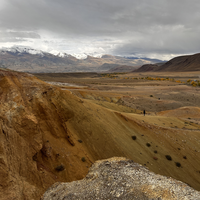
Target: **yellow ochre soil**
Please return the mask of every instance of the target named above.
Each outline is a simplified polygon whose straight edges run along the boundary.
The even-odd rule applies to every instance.
[[[56,86],[46,83],[31,75],[23,73],[0,71],[0,175],[1,179],[0,194],[4,199],[38,199],[53,183],[70,181],[82,179],[86,175],[91,164],[98,160],[118,156],[126,157],[149,168],[151,171],[183,181],[196,189],[200,191],[200,137],[199,112],[199,89],[185,85],[166,81],[162,82],[156,81],[117,79],[104,78],[100,76],[75,78],[62,78],[62,82],[74,84],[85,87],[78,87]],[[54,78],[46,76],[44,81],[59,81],[59,77]],[[172,160],[167,160],[166,155],[170,155]],[[146,116],[140,113],[145,109]],[[121,74],[122,79],[127,74]]]

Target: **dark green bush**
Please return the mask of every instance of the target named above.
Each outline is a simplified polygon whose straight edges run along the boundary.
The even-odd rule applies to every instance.
[[[86,161],[85,157],[83,157],[81,158],[82,162],[85,162]]]
[[[152,145],[150,143],[146,143],[146,146],[149,147]]]
[[[168,159],[166,160],[170,160],[171,162],[172,159],[170,155],[169,155],[164,156]]]
[[[155,150],[154,153],[157,154],[157,150]]]
[[[136,136],[132,136],[132,139],[135,140],[138,138]]]
[[[179,162],[175,162],[175,163],[177,167],[181,167],[181,164]]]
[[[60,165],[56,167],[55,170],[58,171],[62,171],[66,168],[62,165]]]

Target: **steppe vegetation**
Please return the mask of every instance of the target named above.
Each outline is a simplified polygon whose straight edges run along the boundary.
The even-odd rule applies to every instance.
[[[160,81],[170,81],[178,83],[181,83],[189,85],[196,87],[196,86],[200,86],[200,81],[198,80],[194,80],[188,79],[187,81],[175,80],[174,78],[164,77],[165,78],[159,77],[148,77],[150,76],[142,77],[129,77],[129,74],[125,73],[105,73],[100,75],[105,78],[118,79],[126,79],[139,80],[143,80]],[[128,76],[122,78],[118,76],[123,74]]]

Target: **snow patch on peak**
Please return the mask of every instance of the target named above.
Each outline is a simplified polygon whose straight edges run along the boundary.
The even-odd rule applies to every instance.
[[[87,54],[83,53],[85,54],[78,54],[74,53],[70,55],[78,59],[86,59],[87,58]]]
[[[9,52],[19,55],[24,54],[40,55],[42,57],[46,54],[51,54],[55,56],[63,58],[72,56],[76,58],[77,59],[85,59],[89,56],[93,57],[100,58],[104,55],[103,54],[96,52],[92,52],[86,53],[82,52],[78,53],[69,53],[69,54],[65,52],[61,51],[55,50],[48,51],[48,53],[43,51],[34,49],[30,47],[24,46],[15,46],[11,47],[4,47],[1,49],[0,50],[0,54],[5,54]]]
[[[101,58],[102,56],[102,54],[96,52],[92,53],[72,53],[60,52],[56,50],[52,50],[48,53],[50,53],[56,56],[61,57],[67,57],[72,56],[76,58],[77,59],[85,59],[89,56]]]
[[[86,53],[74,54],[76,53],[72,54],[71,55],[77,58],[78,59],[85,59],[89,56],[99,58],[100,58],[104,55],[94,52],[96,53]]]
[[[5,54],[6,52],[10,52],[18,54],[18,55],[26,53],[34,55],[37,55],[44,56],[44,52],[40,50],[33,49],[29,47],[25,47],[22,46],[18,47],[3,47],[0,51],[0,53]]]
[[[64,52],[60,52],[56,50],[52,50],[48,53],[50,53],[56,56],[64,58],[64,57],[68,57],[71,55]]]

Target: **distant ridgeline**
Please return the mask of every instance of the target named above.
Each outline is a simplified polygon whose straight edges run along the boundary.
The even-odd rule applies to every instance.
[[[158,64],[156,65],[144,65],[139,68],[139,69],[133,71],[136,72],[145,72],[150,71],[161,72],[165,72],[167,71],[172,72],[176,72],[193,71],[200,71],[200,53],[197,54],[184,56],[182,56],[176,57],[165,63],[159,66]]]
[[[116,71],[131,71],[137,68],[142,65],[147,64],[153,63],[153,61],[148,59],[143,59],[139,58],[131,59],[123,57],[117,56],[105,55],[96,57],[85,55],[85,57],[81,57],[77,55],[73,56],[65,53],[59,53],[55,55],[53,54],[29,48],[23,47],[25,48],[19,47],[12,48],[5,48],[0,50],[0,68],[7,68],[13,70],[26,72],[37,73],[42,73],[40,72],[46,73],[51,72],[49,73],[70,72],[90,72],[107,71],[118,66],[123,66]]]

